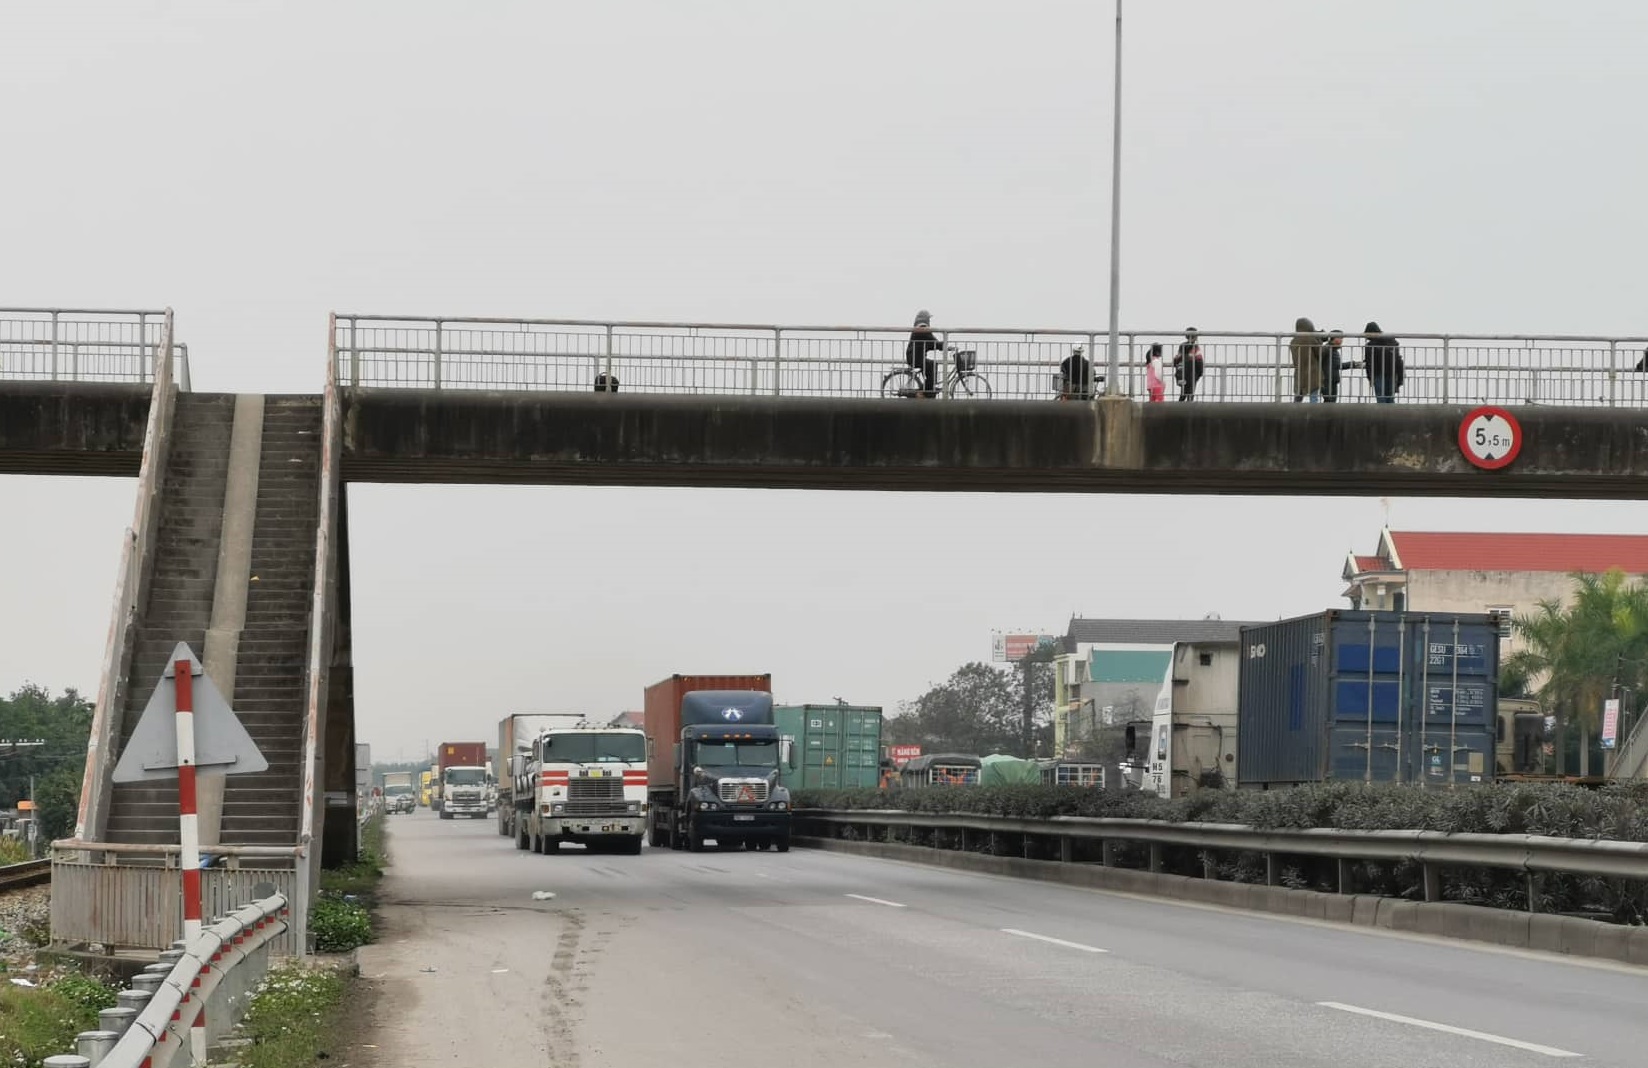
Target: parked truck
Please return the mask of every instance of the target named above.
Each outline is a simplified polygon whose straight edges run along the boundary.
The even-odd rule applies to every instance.
[[[789,850],[791,831],[790,795],[779,779],[779,730],[775,724],[770,675],[716,676],[671,676],[646,689],[644,718],[648,752],[648,839],[652,846],[702,851],[711,839],[721,848]]]
[[[532,790],[516,791],[516,780],[533,758],[533,742],[542,731],[567,719],[557,713],[517,713],[503,717],[498,726],[499,738],[494,775],[497,786],[497,809],[498,835],[518,838],[517,803],[523,801],[530,807]]]
[[[596,727],[581,719],[570,724],[553,726],[536,733],[524,757],[516,755],[511,793],[515,809],[514,824],[517,849],[555,855],[563,842],[582,843],[589,851],[639,854],[646,831],[647,738],[640,729]]]
[[[383,776],[383,794],[386,813],[410,813],[414,811],[417,800],[411,772],[386,772]]]
[[[442,744],[438,752],[439,786],[438,809],[441,819],[451,819],[461,815],[474,818],[484,818],[489,812],[488,786],[491,777],[485,742],[451,742]]]

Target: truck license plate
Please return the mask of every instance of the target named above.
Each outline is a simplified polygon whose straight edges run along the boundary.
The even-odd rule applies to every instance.
[[[748,814],[738,814],[734,816],[735,821],[740,822],[753,822],[755,818],[754,815]]]

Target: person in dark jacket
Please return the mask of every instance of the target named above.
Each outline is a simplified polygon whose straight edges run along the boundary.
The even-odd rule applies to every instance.
[[[1178,400],[1184,402],[1192,400],[1198,383],[1205,371],[1204,359],[1199,341],[1199,331],[1193,327],[1186,330],[1185,339],[1178,347],[1177,353],[1172,363],[1175,379],[1181,388]]]
[[[1083,346],[1073,346],[1070,355],[1060,364],[1060,400],[1092,400],[1095,392],[1094,370],[1091,361],[1086,358],[1083,352]]]
[[[1321,377],[1322,399],[1324,403],[1336,403],[1338,399],[1344,364],[1342,348],[1344,337],[1344,331],[1336,329],[1331,331],[1321,350]]]
[[[937,363],[926,354],[942,350],[944,346],[931,329],[931,313],[923,308],[916,316],[906,351],[906,363],[910,367],[921,371],[923,379],[922,397],[931,398],[936,395],[935,382]]]
[[[1375,394],[1377,403],[1394,403],[1396,394],[1405,382],[1405,369],[1398,339],[1384,332],[1377,322],[1366,323],[1363,368]]]

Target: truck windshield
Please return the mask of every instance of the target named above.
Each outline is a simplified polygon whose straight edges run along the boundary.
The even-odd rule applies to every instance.
[[[646,760],[645,738],[637,734],[568,733],[555,733],[543,739],[543,758],[545,762],[583,763],[642,762]]]
[[[394,796],[406,794],[410,794],[412,790],[411,786],[406,784],[393,784],[385,787],[384,790],[386,796]]]
[[[452,785],[477,785],[484,784],[486,780],[486,770],[479,768],[461,768],[457,769],[449,769],[445,776],[445,782]]]
[[[713,767],[735,766],[768,768],[777,766],[777,748],[776,741],[734,742],[715,743],[700,742],[697,747],[697,765]]]

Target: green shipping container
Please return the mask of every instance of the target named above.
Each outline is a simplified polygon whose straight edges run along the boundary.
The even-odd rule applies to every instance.
[[[776,707],[775,719],[781,738],[780,781],[791,790],[874,787],[880,784],[881,708],[838,705],[804,705]]]

